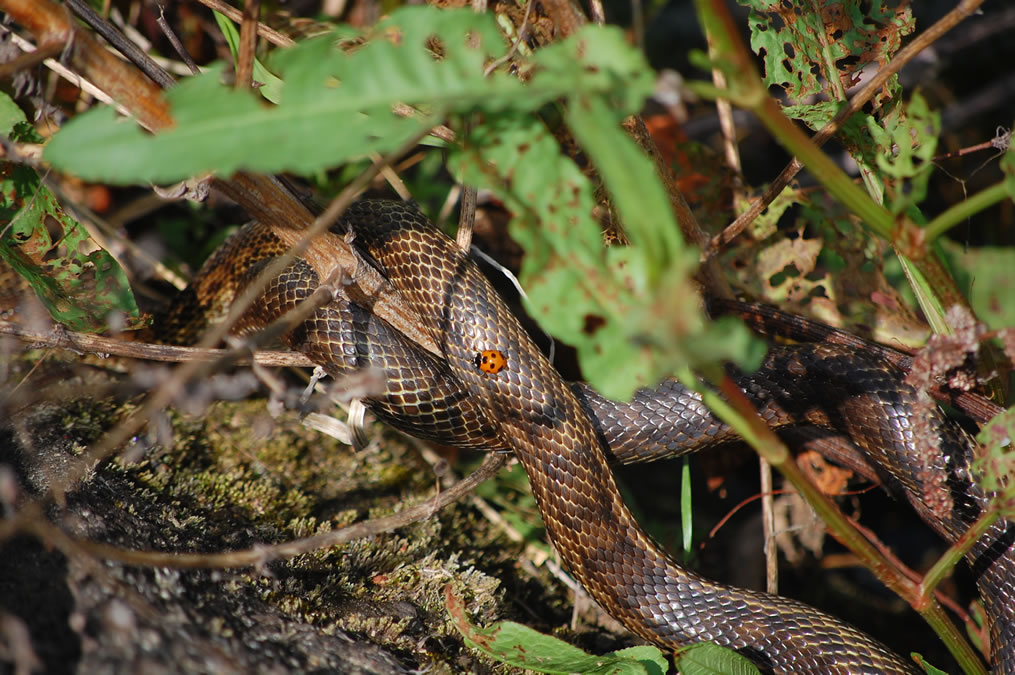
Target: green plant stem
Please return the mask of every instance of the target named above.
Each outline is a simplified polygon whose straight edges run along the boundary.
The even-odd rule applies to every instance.
[[[695,0],[698,13],[708,33],[714,37],[718,65],[725,68],[730,90],[721,92],[710,86],[695,86],[696,90],[707,95],[721,95],[754,112],[779,143],[798,159],[833,196],[860,218],[865,228],[892,243],[901,257],[909,260],[919,270],[928,285],[917,289],[917,295],[930,293],[935,299],[921,299],[921,307],[930,314],[938,315],[933,323],[940,328],[945,326],[943,310],[957,304],[968,308],[968,303],[931,249],[924,229],[905,216],[895,216],[875,201],[829,158],[800,128],[784,115],[778,103],[769,96],[748,51],[740,39],[731,16],[721,0]]]
[[[924,600],[932,596],[935,590],[940,583],[952,570],[976,542],[1000,517],[1000,512],[990,507],[960,536],[938,560],[924,576],[919,586],[920,594]]]
[[[729,84],[729,90],[721,93],[741,106],[749,109],[756,114],[773,136],[808,168],[829,192],[860,217],[864,225],[883,238],[892,240],[897,227],[894,217],[885,209],[876,203],[788,118],[782,112],[777,102],[769,96],[746,48],[739,39],[736,27],[722,0],[695,0],[699,16],[709,35],[714,36],[718,66],[724,68]],[[720,92],[711,87],[694,87],[703,93],[713,95]]]
[[[907,228],[916,227],[907,219],[896,223],[891,213],[877,203],[844,172],[798,127],[785,116],[775,100],[766,96],[759,106],[752,109],[766,127],[787,150],[798,158],[824,187],[846,207],[860,217],[866,227],[876,234],[891,241],[906,235]]]
[[[925,237],[928,244],[932,242],[952,227],[962,222],[982,210],[1008,197],[1007,184],[1003,181],[982,190],[945,210],[924,227]]]
[[[785,445],[758,415],[750,402],[732,380],[725,376],[716,379],[722,396],[704,387],[688,368],[675,373],[681,383],[702,395],[704,401],[715,414],[732,428],[763,457],[786,477],[816,511],[839,541],[848,548],[888,587],[905,599],[935,631],[967,675],[986,675],[986,671],[976,653],[950,620],[933,595],[926,597],[920,592],[920,586],[903,575],[877,548],[852,526],[834,503],[804,476]]]

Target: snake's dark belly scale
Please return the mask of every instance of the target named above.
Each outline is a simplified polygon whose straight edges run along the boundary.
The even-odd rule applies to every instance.
[[[616,405],[579,386],[574,392],[539,351],[474,264],[416,210],[404,203],[367,201],[352,206],[339,225],[348,228],[406,300],[443,351],[447,360],[435,358],[353,303],[341,299],[323,309],[290,335],[290,343],[338,376],[369,367],[385,371],[387,389],[368,403],[379,416],[411,434],[456,445],[514,451],[526,470],[549,536],[568,569],[602,606],[634,632],[661,646],[676,647],[708,639],[741,651],[766,671],[793,673],[880,673],[917,672],[914,666],[863,633],[815,609],[786,598],[720,585],[678,566],[642,531],[621,498],[608,464],[604,440],[621,461],[639,460],[638,452],[682,451],[678,444],[708,445],[728,440],[731,435],[692,394],[671,383],[640,394],[632,404]],[[899,386],[899,376],[877,363],[866,376],[885,380],[865,383],[855,372],[864,362],[836,348],[814,345],[773,350],[761,372],[740,381],[773,425],[792,424],[839,415],[856,443],[882,447],[882,435],[900,453],[907,455],[906,396],[916,394]],[[1013,671],[1012,551],[1005,538],[1012,529],[1003,523],[996,528],[996,559],[984,563],[980,589],[995,594],[992,634],[996,671]],[[859,382],[860,391],[838,391],[841,401],[818,414],[800,408],[800,383],[784,380],[802,368],[834,370],[849,367],[847,382]],[[270,321],[314,289],[313,271],[297,263],[268,290],[260,321]],[[493,373],[477,367],[476,356],[494,350],[506,357],[507,366]],[[948,448],[970,454],[967,440],[947,437]],[[974,517],[984,499],[974,488],[967,505]],[[967,513],[944,527],[951,535],[963,528]],[[671,428],[660,437],[649,423],[662,418]],[[809,373],[827,398],[828,382]],[[875,409],[866,397],[879,396],[886,410]],[[959,434],[942,420],[942,434]],[[981,556],[990,546],[989,536],[976,553]]]

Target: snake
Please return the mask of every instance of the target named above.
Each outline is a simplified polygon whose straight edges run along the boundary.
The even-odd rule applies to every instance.
[[[629,402],[611,402],[584,384],[566,383],[468,254],[408,202],[365,199],[352,205],[331,229],[346,238],[385,277],[439,348],[438,355],[426,350],[341,292],[288,333],[284,341],[336,378],[369,369],[383,373],[383,386],[364,401],[378,418],[413,436],[463,448],[513,452],[526,472],[549,539],[567,569],[602,608],[640,638],[669,650],[709,640],[742,653],[766,673],[916,673],[916,666],[855,627],[794,599],[717,583],[680,564],[647,535],[621,497],[610,463],[643,461],[733,442],[736,434],[704,405],[701,396],[672,379],[638,391]],[[919,406],[919,394],[891,363],[839,346],[820,343],[774,346],[756,373],[729,372],[768,423],[775,428],[826,429],[843,436],[868,456],[875,474],[889,490],[909,501],[944,537],[953,540],[987,507],[989,498],[972,477],[973,444],[963,429],[939,410]],[[978,584],[990,629],[991,665],[995,673],[1015,673],[1015,525],[1001,518],[972,548],[967,557]],[[210,271],[226,266],[245,279],[284,248],[257,224],[232,236],[196,276],[188,302],[219,285]],[[248,312],[247,330],[270,324],[313,293],[321,281],[308,263],[297,259],[270,283]],[[927,501],[925,482],[940,475],[953,503],[944,518]],[[915,416],[925,414],[939,446],[930,467],[920,451]],[[179,329],[188,313],[172,310],[165,321]],[[252,241],[261,253],[248,253]]]

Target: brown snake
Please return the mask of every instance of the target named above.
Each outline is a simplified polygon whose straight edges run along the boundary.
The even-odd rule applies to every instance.
[[[767,673],[881,673],[918,672],[913,664],[853,627],[795,600],[717,584],[678,565],[645,534],[622,500],[609,466],[608,452],[622,462],[684,452],[729,440],[732,432],[710,414],[697,396],[671,382],[640,392],[628,405],[606,401],[585,386],[565,384],[470,258],[410,205],[387,201],[363,201],[351,207],[334,230],[353,233],[354,241],[403,297],[443,352],[444,359],[435,357],[350,300],[338,298],[291,332],[286,340],[335,376],[373,367],[386,373],[386,391],[367,402],[377,416],[412,435],[464,447],[513,451],[525,467],[550,539],[568,569],[603,608],[639,636],[668,649],[709,639],[742,652]],[[737,380],[772,425],[804,424],[835,427],[881,465],[913,467],[916,453],[912,422],[916,394],[890,365],[826,344],[773,348],[760,371]],[[994,672],[1015,672],[1015,527],[1002,521],[983,537],[969,555],[989,617]],[[934,520],[941,534],[954,539],[981,510],[987,499],[969,477],[970,442],[961,430],[939,413],[932,422],[940,440],[939,467],[955,502],[950,519]],[[255,325],[271,322],[314,291],[318,276],[299,261],[274,280],[251,315]],[[878,474],[926,515],[921,481],[910,472],[878,468]],[[493,373],[479,369],[476,356],[493,349],[507,356],[507,367]]]

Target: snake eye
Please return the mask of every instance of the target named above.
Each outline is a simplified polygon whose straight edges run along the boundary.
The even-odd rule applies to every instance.
[[[484,372],[491,374],[495,374],[507,367],[507,357],[501,352],[497,350],[484,350],[476,355],[475,359],[475,363],[478,368]]]

